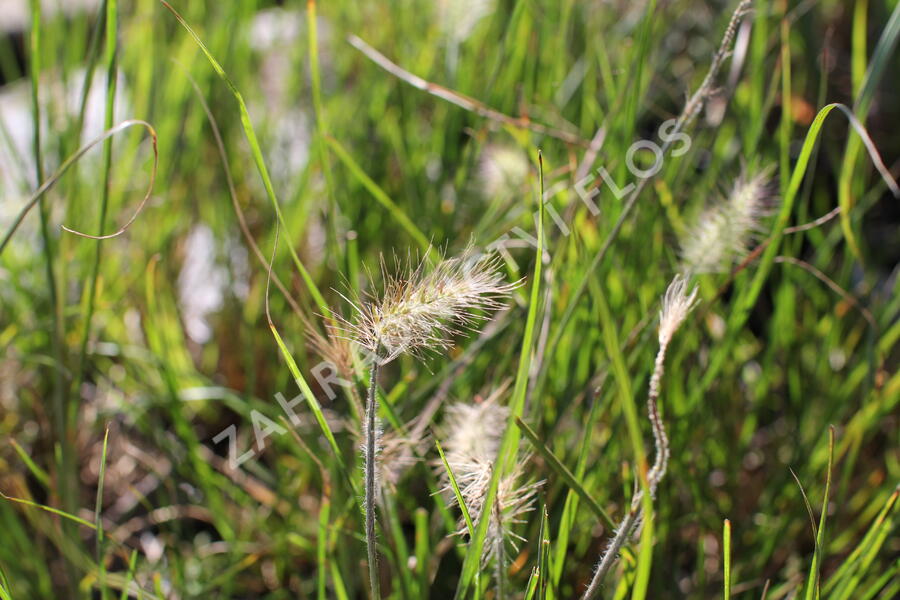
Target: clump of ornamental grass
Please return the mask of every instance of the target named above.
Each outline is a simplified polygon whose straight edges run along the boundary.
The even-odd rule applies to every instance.
[[[338,334],[354,341],[368,351],[371,364],[369,386],[365,412],[363,453],[365,478],[365,524],[370,584],[373,598],[380,598],[377,573],[377,560],[375,534],[375,513],[380,433],[376,418],[378,409],[377,380],[379,368],[403,354],[421,355],[426,352],[449,348],[451,335],[474,329],[482,312],[498,308],[517,285],[506,283],[500,269],[500,261],[496,255],[479,255],[470,247],[459,257],[443,259],[431,266],[425,259],[402,275],[386,276],[382,295],[370,297],[368,301],[351,302],[355,311],[355,319],[340,319]]]
[[[671,339],[697,303],[697,287],[688,292],[688,284],[686,279],[680,275],[676,275],[668,287],[662,300],[662,305],[659,316],[658,349],[649,385],[647,404],[648,415],[654,438],[655,457],[647,476],[647,489],[652,500],[659,484],[666,472],[670,453],[668,440],[664,425],[660,417],[658,406],[660,391],[660,382],[664,372],[664,361]],[[644,492],[639,489],[633,496],[629,510],[614,533],[613,538],[602,555],[589,586],[582,597],[582,600],[589,600],[597,597],[603,578],[613,565],[623,545],[632,537],[640,522],[642,514],[641,503]]]
[[[474,403],[455,403],[447,408],[443,434],[446,460],[450,473],[441,466],[440,477],[446,493],[451,492],[450,472],[458,487],[466,510],[476,528],[481,519],[501,441],[508,422],[509,410],[498,403],[499,392],[485,400]],[[502,597],[503,584],[507,561],[506,548],[510,546],[517,551],[517,541],[525,541],[512,528],[523,521],[524,515],[532,510],[536,495],[543,482],[525,483],[524,467],[528,457],[518,457],[513,469],[500,480],[489,520],[482,562],[485,566],[493,559],[496,569],[498,597]],[[465,518],[460,518],[456,535],[464,535],[468,530]],[[457,500],[453,494],[451,502],[455,504]]]
[[[727,197],[705,209],[682,241],[681,254],[685,270],[696,273],[709,273],[725,271],[748,254],[755,237],[764,231],[763,219],[772,213],[773,195],[769,169],[752,176],[740,176]]]

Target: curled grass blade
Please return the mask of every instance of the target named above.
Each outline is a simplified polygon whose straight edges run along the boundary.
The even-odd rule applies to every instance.
[[[124,120],[80,148],[65,160],[55,172],[39,186],[13,220],[3,239],[0,243],[0,255],[27,215],[41,200],[44,196],[75,163],[79,160],[91,149],[108,138],[130,127],[139,126],[146,128],[151,139],[154,159],[148,189],[136,210],[123,227],[114,234],[103,238],[114,237],[124,232],[135,220],[148,200],[152,192],[158,165],[157,136],[156,131],[150,123],[137,119]],[[63,226],[66,231],[85,237],[91,237],[97,240],[97,236],[86,235]]]

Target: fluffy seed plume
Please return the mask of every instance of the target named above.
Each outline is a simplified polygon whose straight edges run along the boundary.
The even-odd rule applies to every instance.
[[[444,33],[453,41],[458,43],[468,38],[482,19],[493,12],[495,8],[495,0],[439,0],[437,4],[437,20]]]
[[[477,320],[479,311],[496,309],[519,283],[504,283],[499,258],[494,254],[478,255],[470,248],[460,256],[442,260],[429,270],[424,261],[404,276],[394,277],[385,276],[384,292],[381,297],[365,303],[353,303],[357,313],[357,323],[343,321],[342,325],[343,333],[374,354],[382,364],[389,362],[401,354],[449,347],[448,336],[470,327]]]
[[[467,510],[476,527],[481,517],[493,472],[494,464],[507,421],[508,409],[497,402],[498,393],[484,401],[476,404],[457,403],[448,407],[445,422],[445,438],[446,458],[460,491]],[[505,560],[505,548],[508,543],[515,549],[517,540],[523,539],[512,530],[515,524],[523,522],[523,516],[532,510],[535,498],[542,482],[524,483],[526,458],[520,458],[513,469],[500,480],[494,507],[491,511],[483,559],[486,564],[492,557],[501,565]],[[449,475],[442,469],[441,476],[446,493],[450,491]],[[466,534],[466,522],[461,518],[457,535]]]
[[[698,290],[696,286],[688,295],[687,290],[687,280],[680,275],[676,275],[668,287],[662,301],[662,307],[660,311],[659,340],[660,347],[667,346],[673,335],[692,309],[696,305]]]
[[[503,145],[492,144],[484,148],[479,160],[478,178],[485,196],[489,199],[512,197],[526,180],[531,167],[527,155],[516,147]]]
[[[683,240],[681,246],[682,259],[686,269],[698,273],[720,272],[726,270],[749,252],[753,236],[763,231],[762,220],[770,214],[772,204],[771,183],[768,169],[754,176],[739,178],[728,197],[724,200],[706,209],[700,216],[688,235]]]
[[[508,408],[497,403],[497,395],[493,394],[487,400],[476,403],[454,403],[446,408],[445,417],[446,439],[444,445],[448,461],[473,459],[492,462],[496,457],[508,417]]]

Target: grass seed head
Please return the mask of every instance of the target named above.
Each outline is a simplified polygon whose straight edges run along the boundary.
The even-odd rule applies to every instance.
[[[725,200],[711,206],[702,213],[688,235],[683,240],[681,246],[682,259],[686,269],[696,273],[720,272],[726,270],[748,253],[754,236],[764,231],[763,219],[771,213],[772,197],[769,170],[764,170],[757,175],[740,177]]]
[[[401,277],[386,277],[383,294],[369,302],[355,304],[357,319],[355,323],[344,321],[341,327],[345,336],[355,341],[375,355],[382,364],[389,362],[401,354],[443,349],[451,345],[447,337],[473,327],[479,312],[496,309],[518,284],[505,284],[498,257],[492,254],[478,255],[470,247],[461,256],[442,260],[430,269],[424,261]]]
[[[445,427],[445,438],[446,458],[458,486],[467,510],[475,525],[479,522],[488,492],[495,462],[509,414],[508,408],[499,404],[496,393],[486,401],[479,403],[456,403],[447,408]],[[523,522],[524,515],[533,509],[534,501],[542,482],[524,483],[527,457],[519,457],[513,470],[500,479],[495,502],[498,510],[491,510],[483,560],[487,562],[496,548],[505,548],[507,544],[516,547],[517,540],[523,539],[512,530],[515,524]],[[450,491],[449,475],[444,470],[441,475],[445,491]],[[461,518],[457,534],[462,535],[467,532],[465,521]],[[457,502],[454,495],[452,502]]]
[[[660,313],[659,340],[660,346],[666,346],[676,331],[696,304],[698,291],[696,286],[688,294],[687,290],[688,281],[682,275],[676,275],[668,287],[664,296]]]
[[[478,403],[455,403],[447,407],[445,417],[446,440],[444,446],[449,461],[460,460],[478,460],[491,462],[495,459],[506,427],[509,412],[508,408],[498,403],[495,394],[486,400]]]

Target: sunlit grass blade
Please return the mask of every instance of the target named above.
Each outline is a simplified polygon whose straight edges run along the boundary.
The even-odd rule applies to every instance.
[[[10,591],[11,587],[4,571],[1,564],[0,566],[0,600],[12,600],[12,596]]]
[[[526,586],[524,600],[531,600],[533,599],[538,588],[538,584],[540,580],[540,570],[537,566],[533,567]]]
[[[326,140],[341,161],[351,173],[390,214],[397,222],[416,242],[422,251],[429,254],[433,258],[439,258],[439,253],[432,245],[430,241],[412,221],[404,211],[369,177],[341,144],[335,138],[328,136]]]
[[[824,551],[824,543],[825,537],[824,533],[830,497],[834,451],[834,427],[831,426],[828,433],[828,461],[826,475],[826,483],[823,501],[816,539],[815,548],[812,562],[807,579],[804,600],[817,600],[820,595],[820,574]]]
[[[245,102],[242,95],[234,83],[208,49],[199,36],[181,15],[166,0],[158,0],[162,5],[170,11],[199,47],[218,76],[223,80],[238,103],[242,126],[250,146],[255,165],[261,177],[267,194],[275,212],[279,225],[286,231],[290,231],[285,221],[263,156],[262,151]],[[290,254],[297,269],[323,315],[327,317],[331,317],[331,311],[315,282],[302,262],[291,244],[287,244]]]
[[[729,600],[732,596],[731,589],[731,562],[732,558],[731,539],[731,525],[730,520],[725,519],[723,525],[723,567],[724,589],[724,596],[725,600]]]
[[[68,520],[91,529],[96,530],[96,524],[56,508],[38,503],[27,499],[11,497],[0,491],[0,498],[9,501],[40,509],[45,511],[62,517]]]
[[[826,118],[836,108],[846,116],[853,130],[863,141],[875,166],[891,190],[900,192],[895,181],[886,168],[866,131],[847,107],[837,102],[825,106],[817,114],[806,134],[804,142],[792,172],[789,184],[763,253],[752,280],[741,292],[736,300],[728,320],[728,333],[725,339],[712,354],[710,363],[699,385],[695,386],[693,397],[695,401],[701,397],[718,375],[725,361],[729,356],[737,335],[746,323],[770,273],[794,208],[794,204],[807,171],[813,152]]]
[[[896,487],[887,500],[863,538],[828,581],[823,590],[823,594],[827,598],[837,600],[848,600],[853,597],[860,583],[863,574],[874,559],[890,533],[896,524],[894,512],[900,492],[900,487]]]
[[[549,514],[546,504],[541,505],[541,517],[540,526],[538,534],[539,545],[538,549],[539,597],[540,600],[546,600],[548,589],[550,569],[550,561],[551,545],[549,527]]]
[[[853,106],[853,112],[862,124],[866,122],[875,91],[881,80],[900,35],[900,5],[896,5],[880,37]],[[847,141],[838,183],[841,228],[851,250],[857,258],[861,258],[861,253],[851,221],[852,210],[856,202],[854,195],[855,187],[854,174],[860,149],[860,139],[850,136]],[[865,38],[863,37],[860,48],[854,48],[852,67],[854,78],[858,77],[865,63]],[[854,34],[859,27],[865,27],[865,8],[859,9],[860,5],[866,6],[864,2],[857,2],[857,12],[861,12],[861,16],[856,19]],[[896,190],[893,190],[895,197],[899,197]]]
[[[591,494],[585,490],[583,486],[569,470],[540,439],[537,435],[521,418],[517,417],[515,423],[541,456],[545,459],[547,463],[586,504],[603,523],[608,528],[615,529],[616,525],[612,519]]]
[[[510,410],[509,424],[503,436],[479,522],[466,554],[455,597],[459,599],[465,596],[476,574],[480,569],[482,551],[490,521],[489,512],[493,506],[502,476],[513,466],[518,451],[519,441],[519,429],[514,426],[515,419],[521,417],[524,409],[531,366],[536,319],[541,292],[544,232],[543,163],[540,151],[538,157],[539,187],[537,218],[536,247],[530,297],[515,383],[509,406]]]
[[[452,470],[446,458],[439,440],[434,441],[444,467],[447,473],[450,485],[462,514],[468,530],[470,540],[474,538],[476,530],[467,506]]]
[[[304,395],[322,432],[332,449],[341,468],[345,470],[345,461],[331,429],[326,420],[320,404],[286,346],[274,323],[270,321],[270,329],[281,353],[296,383]]]
[[[34,462],[34,461],[22,447],[14,439],[10,439],[10,443],[20,458],[38,482],[46,489],[50,489],[50,477],[48,473]]]
[[[106,582],[106,569],[104,553],[105,543],[104,531],[101,518],[101,514],[103,501],[103,494],[106,469],[109,429],[108,424],[105,429],[101,453],[101,457],[98,478],[97,490],[94,514],[94,520],[96,527],[97,534],[96,543],[96,553],[99,579],[98,584],[100,589],[101,597],[105,599],[107,597]]]
[[[429,512],[420,506],[414,513],[414,525],[415,529],[414,540],[418,593],[419,597],[427,597],[429,593],[429,584],[430,576],[429,572],[431,549],[431,543],[429,531]]]

